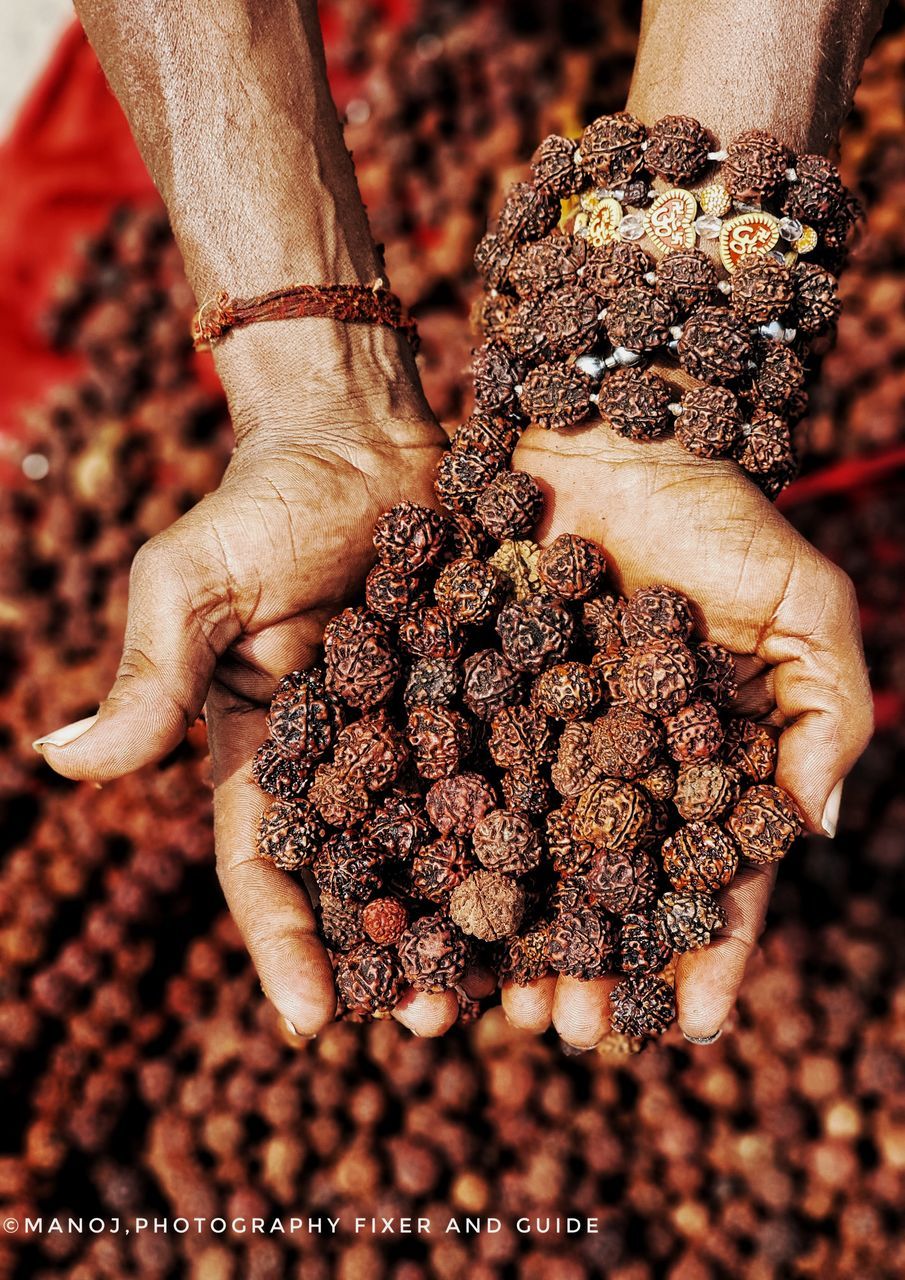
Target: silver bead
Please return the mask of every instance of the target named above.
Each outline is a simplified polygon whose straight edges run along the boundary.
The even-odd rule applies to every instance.
[[[731,294],[732,290],[732,286],[730,280],[719,280],[717,287],[723,294],[727,296]]]
[[[802,223],[796,219],[791,217],[783,217],[778,224],[778,229],[780,237],[787,241],[794,243],[802,236],[804,229]]]
[[[575,362],[575,367],[588,376],[593,380],[599,380],[602,376],[606,367],[605,359],[601,356],[589,355],[581,355]]]
[[[650,285],[655,285],[657,280],[656,271],[651,271],[644,274],[643,280]]]
[[[679,402],[670,402],[667,407],[668,410],[675,418],[681,415],[683,411],[683,405]]]
[[[796,182],[798,178],[797,172],[794,167],[790,167],[785,170],[785,180],[791,183]]]
[[[777,340],[782,340],[785,332],[784,328],[779,321],[773,320],[767,324],[759,326],[759,331],[760,335],[766,338]]]
[[[637,364],[641,359],[641,353],[618,345],[613,352],[613,356],[619,366],[626,367]]]

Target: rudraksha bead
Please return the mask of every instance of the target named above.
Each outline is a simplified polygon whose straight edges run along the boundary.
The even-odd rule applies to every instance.
[[[396,897],[384,897],[373,900],[364,907],[361,916],[361,924],[368,938],[379,945],[397,945],[408,927],[408,914],[403,904]]]
[[[577,159],[578,145],[576,141],[560,135],[553,134],[546,137],[535,150],[530,162],[536,186],[552,191],[559,198],[570,196],[578,189],[582,181],[582,174]]]
[[[644,157],[644,166],[651,172],[673,183],[682,184],[692,181],[697,177],[707,162],[707,156],[712,147],[712,137],[696,119],[682,115],[666,115],[658,120],[649,130],[648,145]]]
[[[594,722],[590,751],[599,768],[610,777],[633,778],[650,771],[663,748],[663,732],[658,722],[635,708],[618,704]]]
[[[464,631],[447,612],[438,606],[432,605],[408,614],[399,624],[398,634],[400,644],[407,652],[416,656],[455,659],[461,653],[465,639]]]
[[[748,328],[728,308],[703,307],[684,322],[682,334],[678,341],[678,356],[681,367],[690,375],[708,383],[728,383],[738,380],[747,372],[752,346]]]
[[[672,399],[672,392],[664,379],[650,371],[633,368],[616,369],[604,378],[598,394],[598,409],[603,421],[620,435],[634,440],[650,440],[663,436],[671,428],[672,420],[668,407]]]
[[[426,657],[419,659],[411,665],[403,696],[405,707],[410,711],[415,705],[424,704],[431,706],[449,706],[455,701],[461,687],[462,677],[461,669],[457,663],[449,659]]]
[[[472,376],[477,412],[495,413],[517,403],[515,387],[521,384],[525,371],[499,343],[487,342],[475,352],[472,359]]]
[[[773,775],[777,758],[777,743],[775,733],[767,726],[756,723],[745,717],[735,717],[727,722],[722,755],[725,761],[739,770],[742,776],[756,782],[764,782]]]
[[[321,756],[331,747],[342,724],[341,712],[325,688],[323,672],[315,671],[293,673],[292,681],[281,685],[274,697],[267,718],[267,725],[271,738],[280,752],[293,759],[308,760]]]
[[[640,786],[656,801],[663,802],[670,800],[674,797],[676,789],[676,775],[668,763],[661,763],[646,773],[637,776],[634,780]]]
[[[589,416],[591,409],[591,379],[574,365],[547,362],[537,367],[526,376],[520,396],[521,409],[529,420],[544,428],[562,430],[578,425]]]
[[[577,838],[614,850],[633,850],[643,841],[646,828],[651,819],[651,803],[644,791],[626,780],[603,779],[593,784],[581,795],[576,803],[572,819],[573,832]]]
[[[551,595],[567,600],[582,600],[595,590],[606,567],[604,558],[599,548],[591,541],[574,534],[561,534],[547,547],[542,549],[538,558],[537,567],[542,584]]]
[[[816,336],[833,327],[837,322],[841,307],[838,295],[836,279],[830,272],[814,263],[798,262],[793,269],[793,281],[795,292],[794,313],[799,331],[808,336]]]
[[[618,939],[618,965],[624,973],[646,973],[660,971],[670,959],[672,950],[668,943],[666,936],[655,916],[637,912],[629,912],[621,920]]]
[[[454,835],[436,840],[422,847],[415,856],[412,863],[412,887],[422,897],[432,902],[443,903],[447,901],[449,894],[471,874],[475,867],[475,862],[464,840]]]
[[[756,256],[742,260],[732,277],[731,305],[734,312],[750,325],[764,325],[783,316],[792,304],[794,293],[791,274],[788,267],[771,256]]]
[[[540,551],[538,544],[526,539],[519,540],[505,540],[490,558],[490,563],[506,577],[517,600],[529,599],[542,589],[536,566]]]
[[[616,655],[623,649],[624,641],[621,627],[622,603],[616,596],[603,595],[584,603],[582,610],[582,624],[586,640],[596,652],[603,655]]]
[[[509,294],[492,290],[479,295],[472,308],[471,319],[472,328],[483,336],[486,343],[502,344],[508,346],[507,335],[509,327],[514,318],[518,303],[516,298]]]
[[[566,657],[570,647],[573,630],[573,620],[567,608],[560,601],[539,597],[535,597],[527,601],[510,603],[499,612],[496,626],[504,656],[511,667],[518,671],[537,674],[553,663]]]
[[[583,242],[559,235],[553,235],[542,240],[534,242],[519,249],[512,262],[510,270],[510,283],[520,297],[525,298],[538,296],[565,286],[575,286],[579,280],[579,271],[583,261]]]
[[[364,839],[346,833],[342,833],[331,837],[322,845],[313,861],[312,869],[319,890],[345,900],[349,899],[364,903],[380,888],[382,858],[381,851]]]
[[[429,825],[419,802],[400,795],[391,795],[384,798],[381,805],[368,820],[363,830],[364,837],[388,858],[409,861],[431,836]]]
[[[695,658],[697,666],[698,678],[695,692],[720,708],[725,708],[732,704],[738,692],[735,661],[731,653],[720,646],[707,642],[699,642],[695,648]]]
[[[311,780],[311,766],[308,760],[294,760],[281,753],[272,739],[267,739],[256,751],[252,767],[252,775],[258,786],[266,793],[280,800],[293,801],[304,797]]]
[[[725,912],[709,894],[691,890],[685,893],[665,892],[656,904],[655,917],[673,949],[678,952],[685,952],[709,945],[714,930],[726,927],[727,919]]]
[[[742,857],[749,863],[764,865],[777,861],[785,855],[802,830],[802,821],[798,810],[788,793],[775,785],[759,784],[749,788],[735,806],[725,823],[726,830],[736,839]]]
[[[587,351],[594,345],[600,330],[600,305],[594,294],[577,284],[564,286],[545,295],[541,301],[539,315],[545,338],[546,349],[556,358],[564,358],[577,355]]]
[[[476,518],[497,542],[529,534],[540,515],[543,505],[543,496],[535,480],[525,472],[512,471],[499,474],[484,491],[475,507]]]
[[[628,180],[643,161],[647,128],[628,112],[619,112],[599,117],[584,129],[580,142],[581,168],[600,186],[613,186]]]
[[[490,550],[490,541],[486,532],[472,516],[461,513],[450,514],[452,545],[451,551],[460,556],[486,557]]]
[[[520,438],[520,428],[505,414],[485,414],[476,411],[458,427],[450,440],[452,453],[476,453],[488,459],[498,459],[502,465],[508,461]]]
[[[772,498],[797,474],[797,460],[788,424],[782,417],[761,407],[752,416],[752,420],[735,454],[740,465]]]
[[[292,803],[284,801],[277,801],[265,810],[259,824],[257,845],[258,853],[282,869],[294,871],[311,865],[316,854],[327,837],[327,830],[313,806],[303,801]]]
[[[694,689],[697,673],[693,655],[681,641],[669,639],[653,639],[629,651],[619,670],[619,686],[623,695],[631,704],[652,715],[670,715],[689,700]]]
[[[640,246],[633,242],[617,240],[599,248],[589,248],[579,272],[584,287],[591,292],[603,303],[608,303],[617,297],[622,290],[630,286],[639,285],[652,266],[652,259]]]
[[[552,737],[547,717],[539,709],[521,705],[503,707],[493,716],[487,746],[493,760],[502,769],[518,768],[532,763],[546,761],[552,753]]]
[[[435,914],[422,917],[411,924],[405,932],[398,946],[399,958],[405,980],[417,991],[438,992],[449,990],[456,986],[464,977],[468,954],[465,939],[453,923],[444,915]]]
[[[576,720],[568,722],[564,727],[559,739],[556,758],[551,768],[551,781],[561,796],[568,798],[580,796],[590,784],[601,778],[603,770],[591,754],[592,728],[591,723]]]
[[[367,709],[378,706],[388,698],[394,689],[400,673],[399,658],[387,639],[379,634],[366,632],[355,637],[337,640],[325,653],[328,691],[337,695],[352,707]]]
[[[675,313],[672,305],[648,287],[640,284],[627,286],[607,303],[604,323],[608,339],[615,346],[621,346],[633,351],[652,350],[668,343],[670,326],[674,323]]]
[[[730,143],[720,175],[731,195],[738,201],[760,200],[773,196],[786,179],[786,171],[792,163],[792,154],[775,137],[763,130],[752,129],[742,133]]]
[[[737,801],[740,791],[740,776],[736,769],[718,760],[710,759],[704,761],[683,765],[678,772],[673,803],[682,818],[688,821],[707,821],[720,819]]]
[[[655,1036],[663,1034],[670,1026],[675,1016],[675,996],[673,988],[666,981],[653,974],[639,974],[626,979],[617,985],[609,996],[612,1008],[611,1029],[619,1034],[635,1037]]]
[[[418,773],[427,780],[434,780],[457,773],[470,746],[471,736],[469,724],[462,714],[448,707],[419,705],[409,710],[406,735],[414,753]]]
[[[582,874],[587,871],[596,852],[595,846],[589,842],[577,840],[572,834],[570,817],[561,809],[554,809],[545,815],[545,834],[547,848],[555,873],[565,879]]]
[[[757,367],[754,376],[754,385],[757,397],[766,407],[781,412],[803,388],[805,374],[801,361],[789,345],[772,341],[765,341],[755,353]]]
[[[398,504],[379,517],[374,528],[374,543],[378,557],[382,562],[409,573],[415,573],[436,563],[446,549],[449,527],[443,516],[429,507],[407,501]]]
[[[461,450],[446,452],[437,465],[433,488],[443,506],[452,511],[468,514],[474,511],[477,502],[483,492],[501,470],[503,462],[499,457],[470,450]]]
[[[424,592],[422,584],[417,576],[406,574],[395,568],[378,561],[370,570],[365,581],[365,598],[369,608],[377,615],[387,620],[394,620],[403,616],[417,601],[424,602]]]
[[[559,219],[561,211],[560,200],[553,191],[536,186],[532,183],[515,183],[508,190],[499,219],[499,234],[515,242],[524,242],[538,239],[551,231]]]
[[[501,789],[505,808],[537,818],[542,817],[549,807],[549,787],[546,777],[537,763],[532,763],[505,770],[501,778]]]
[[[533,686],[537,705],[548,715],[555,719],[570,720],[586,718],[599,702],[601,697],[600,684],[595,672],[587,664],[576,661],[566,661],[549,668],[540,675]]]
[[[521,677],[497,650],[486,649],[477,652],[466,659],[463,666],[464,676],[462,698],[467,708],[482,719],[490,719],[504,707],[519,701],[522,689]]]
[[[390,717],[383,711],[373,714],[366,714],[340,732],[334,748],[334,763],[347,779],[360,783],[373,791],[382,791],[393,783],[408,760],[408,748],[401,732]]]
[[[478,273],[490,288],[498,289],[506,285],[509,268],[516,249],[511,239],[489,231],[479,241],[474,254],[474,264]]]
[[[351,900],[345,900],[325,892],[320,894],[317,914],[320,931],[331,950],[342,952],[350,951],[364,940],[361,903]]]
[[[540,865],[542,851],[538,832],[524,814],[503,809],[496,809],[482,817],[474,827],[472,838],[474,852],[479,862],[488,870],[518,876],[526,874]]]
[[[360,780],[347,778],[340,768],[332,764],[322,764],[317,768],[307,797],[328,824],[338,827],[347,827],[362,821],[367,817],[373,800]]]
[[[425,799],[425,807],[432,824],[443,838],[452,834],[462,836],[469,835],[482,817],[496,807],[497,799],[491,786],[482,775],[474,772],[464,772],[438,780],[430,788]]]
[[[549,925],[547,951],[551,967],[557,973],[582,980],[588,980],[606,975],[613,967],[616,933],[614,926],[598,909],[588,906],[558,911]]]
[[[461,557],[447,564],[438,577],[433,591],[439,607],[449,614],[460,625],[473,625],[486,621],[493,614],[501,599],[504,579],[501,574],[485,561],[470,557]]]
[[[644,849],[617,849],[604,846],[594,851],[586,876],[587,889],[599,907],[615,915],[622,915],[632,911],[643,910],[654,898],[657,881],[657,867],[649,852]]]
[[[799,155],[795,163],[796,178],[787,187],[782,204],[783,213],[806,224],[813,224],[820,227],[847,209],[848,195],[835,165],[825,157],[817,154]]]
[[[483,941],[493,942],[513,936],[518,931],[525,910],[525,894],[520,885],[509,877],[480,868],[454,889],[450,897],[449,909],[452,920],[466,933]]]
[[[733,838],[715,823],[707,821],[692,821],[681,827],[664,841],[662,848],[663,868],[674,888],[681,891],[694,890],[713,892],[728,885],[734,876],[738,863],[738,850]]]
[[[519,303],[505,329],[503,339],[513,355],[529,367],[533,364],[547,359],[551,356],[543,314],[544,296],[525,298]]]
[[[369,1014],[377,1018],[388,1016],[397,1004],[402,992],[403,977],[400,963],[394,950],[368,942],[360,944],[350,952],[339,957],[335,972],[338,995],[349,1011]]]
[[[712,259],[697,248],[670,252],[660,259],[656,267],[656,289],[683,315],[712,301],[718,284],[716,267]]]
[[[687,598],[679,592],[667,586],[658,585],[637,589],[623,607],[621,615],[621,630],[627,644],[634,646],[645,644],[648,640],[661,639],[690,640],[694,627],[694,618]]]
[[[546,923],[542,922],[506,940],[500,965],[500,977],[505,982],[520,986],[526,985],[548,975],[551,971],[548,955],[548,939],[549,929]]]
[[[723,731],[716,708],[708,700],[695,698],[664,719],[668,750],[678,763],[689,763],[710,759],[718,753],[723,741]]]

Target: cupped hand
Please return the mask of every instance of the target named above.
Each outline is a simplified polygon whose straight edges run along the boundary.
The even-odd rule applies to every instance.
[[[330,961],[317,934],[310,899],[297,881],[256,854],[256,831],[266,800],[251,778],[251,761],[266,733],[265,710],[279,676],[313,663],[325,621],[359,594],[373,556],[372,529],[378,514],[403,498],[432,502],[431,478],[443,436],[437,424],[426,418],[412,421],[336,421],[329,429],[244,432],[219,488],[139,551],[132,570],[125,644],[116,680],[94,719],[37,740],[46,761],[64,776],[103,783],[158,759],[173,749],[205,706],[214,775],[217,866],[224,893],[257,968],[265,993],[298,1035],[314,1035],[335,1013],[335,998]],[[407,994],[396,1015],[421,1036],[442,1033],[457,1017],[456,996]]]
[[[673,441],[639,443],[623,440],[600,425],[560,434],[530,427],[517,448],[513,466],[532,474],[547,492],[542,541],[567,531],[582,534],[605,547],[613,576],[624,593],[659,582],[683,591],[698,607],[705,636],[738,656],[741,711],[781,726],[776,781],[794,796],[810,829],[834,835],[840,784],[865,747],[872,731],[872,707],[853,586],[843,572],[807,543],[731,461],[704,462],[690,457]],[[729,926],[711,947],[681,957],[677,975],[678,1018],[687,1037],[707,1040],[718,1033],[735,1003],[745,968],[762,930],[776,869],[744,868],[721,897]],[[515,1024],[540,1031],[552,1021],[562,1038],[575,1046],[591,1047],[607,1029],[611,979],[582,982],[561,977],[503,991],[507,1015]]]

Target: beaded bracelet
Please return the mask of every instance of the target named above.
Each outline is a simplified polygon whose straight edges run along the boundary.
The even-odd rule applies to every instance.
[[[596,405],[603,421],[636,440],[662,436],[674,417],[676,439],[697,456],[731,455],[773,497],[797,472],[790,428],[806,410],[801,357],[808,341],[832,330],[840,311],[835,276],[859,208],[828,159],[814,155],[796,156],[763,130],[748,130],[721,152],[701,124],[685,116],[666,116],[649,129],[626,112],[594,120],[578,141],[552,134],[532,157],[533,182],[512,185],[497,224],[479,243],[474,260],[486,286],[477,317],[487,340],[475,368],[476,405],[483,412],[562,429],[582,423]],[[677,398],[666,382],[644,367],[653,359],[672,362],[706,386]],[[715,248],[725,273],[721,279],[716,260],[703,246]],[[675,184],[656,191],[652,180]]]

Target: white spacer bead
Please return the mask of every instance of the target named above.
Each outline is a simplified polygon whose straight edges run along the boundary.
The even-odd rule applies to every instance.
[[[573,157],[573,163],[577,166],[581,165],[583,158],[580,148],[576,148]]]
[[[679,402],[672,402],[667,405],[668,410],[673,416],[677,417],[681,415],[683,411],[683,405]]]
[[[641,358],[641,353],[622,346],[617,346],[613,352],[613,356],[616,362],[619,366],[626,367],[637,364]]]
[[[788,182],[793,183],[798,180],[797,170],[793,167],[790,167],[785,170],[785,177]]]
[[[728,156],[728,152],[724,150],[716,150],[718,151],[711,152],[707,154],[707,160],[714,162],[721,162],[726,160]]]
[[[517,384],[513,389],[516,395],[520,397],[523,392],[524,388],[522,384]]]
[[[725,295],[728,296],[732,291],[732,286],[730,280],[722,280],[718,282],[717,288]]]
[[[677,340],[682,337],[683,329],[683,325],[675,325],[670,327],[669,332],[672,338]]]
[[[643,279],[646,283],[652,285],[656,284],[657,278],[655,271],[651,271],[644,274]]]
[[[599,395],[596,393],[591,393],[588,398],[590,402],[596,405],[599,403]]]

